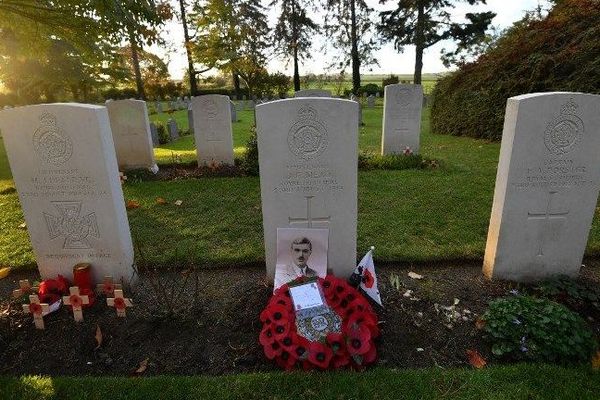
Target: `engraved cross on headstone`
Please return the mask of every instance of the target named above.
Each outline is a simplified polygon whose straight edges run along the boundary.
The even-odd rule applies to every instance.
[[[548,229],[548,225],[552,219],[566,219],[570,211],[551,212],[551,204],[553,195],[557,193],[556,191],[549,192],[549,196],[545,212],[541,213],[536,213],[528,212],[528,220],[541,220],[545,221],[545,227],[542,228],[539,250],[537,256],[543,256],[543,249],[544,239],[543,241],[544,231]]]
[[[330,216],[322,217],[313,217],[311,211],[311,200],[316,196],[305,196],[306,200],[307,208],[307,213],[305,218],[299,217],[289,217],[289,224],[302,223],[306,223],[308,228],[312,228],[313,222],[324,222],[329,223],[331,218]]]

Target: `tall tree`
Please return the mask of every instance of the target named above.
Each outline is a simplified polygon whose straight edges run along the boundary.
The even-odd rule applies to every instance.
[[[443,40],[452,39],[458,43],[454,56],[486,39],[486,31],[496,14],[492,12],[466,13],[465,17],[467,22],[463,23],[453,22],[450,12],[458,2],[466,2],[470,5],[480,4],[486,4],[486,0],[398,0],[396,9],[379,12],[381,20],[377,27],[379,32],[384,40],[393,41],[395,47],[399,52],[403,52],[406,45],[414,45],[416,49],[414,76],[414,84],[420,84],[422,79],[423,55],[425,49]],[[382,4],[388,0],[381,0]],[[452,56],[452,52],[445,55]]]
[[[260,0],[209,0],[204,4],[195,6],[195,24],[197,28],[196,40],[194,44],[194,53],[197,60],[209,68],[215,68],[232,75],[235,81],[238,76],[245,82],[248,89],[252,91],[254,81],[262,72],[267,60],[266,52],[270,45],[269,29],[265,12]]]
[[[313,21],[307,14],[307,9],[315,6],[312,0],[273,0],[269,6],[281,5],[281,11],[274,31],[274,35],[277,54],[293,61],[294,71],[293,79],[295,92],[301,89],[300,88],[299,59],[311,58],[310,50],[312,43],[312,39],[318,31],[318,24]]]
[[[326,34],[333,39],[332,45],[342,53],[339,64],[340,70],[344,70],[347,66],[351,65],[352,71],[353,93],[358,93],[361,85],[360,72],[361,66],[366,66],[378,63],[372,53],[379,48],[373,34],[374,24],[370,17],[373,9],[368,6],[365,0],[325,0],[326,13],[324,26]]]
[[[185,0],[179,0],[180,12],[180,17],[184,33],[184,37],[185,43],[186,53],[188,64],[188,75],[190,86],[190,94],[193,96],[197,95],[198,89],[197,78],[198,70],[197,72],[194,65],[193,54],[193,50],[192,39],[188,25],[187,6]]]

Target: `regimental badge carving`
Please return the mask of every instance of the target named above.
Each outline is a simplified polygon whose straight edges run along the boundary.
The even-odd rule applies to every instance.
[[[568,102],[561,107],[561,113],[548,124],[544,133],[544,142],[547,148],[552,154],[559,155],[564,155],[574,150],[582,139],[584,134],[584,124],[577,114],[578,106],[572,98]]]
[[[408,88],[400,88],[397,92],[395,98],[397,104],[401,107],[405,107],[409,105],[411,101],[412,95],[411,90]]]
[[[94,212],[81,216],[82,207],[82,203],[74,201],[72,202],[54,202],[52,203],[58,211],[58,216],[52,215],[47,213],[43,213],[48,230],[50,239],[61,237],[65,238],[63,249],[88,249],[92,247],[89,241],[88,237],[100,238],[96,215]]]
[[[214,100],[206,100],[203,107],[206,113],[208,119],[214,119],[217,117],[218,113],[218,108]]]
[[[317,157],[324,152],[328,145],[328,134],[324,125],[318,118],[316,110],[305,104],[298,112],[298,119],[291,127],[288,134],[288,145],[292,154],[304,160],[309,160]]]
[[[35,132],[33,138],[33,143],[34,151],[46,162],[53,165],[58,166],[63,164],[71,158],[73,149],[72,141],[57,125],[56,116],[50,113],[43,113],[40,118],[40,126]]]

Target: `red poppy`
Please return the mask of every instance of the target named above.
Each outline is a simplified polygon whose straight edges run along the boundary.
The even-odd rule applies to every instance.
[[[267,347],[271,345],[275,342],[275,339],[272,331],[270,327],[265,327],[261,332],[259,336],[259,341],[262,346],[266,348]]]
[[[342,333],[332,332],[327,335],[326,339],[326,343],[330,346],[334,354],[342,353],[345,352],[344,340],[344,336]]]
[[[273,334],[276,340],[280,341],[289,335],[290,327],[290,325],[286,319],[285,321],[277,322],[272,324]]]
[[[364,271],[362,279],[363,283],[366,288],[372,288],[374,284],[374,278],[371,272],[368,269]]]
[[[369,349],[369,351],[363,355],[361,364],[364,365],[372,364],[376,360],[377,356],[376,348],[371,342]]]
[[[311,342],[309,348],[309,352],[308,359],[311,363],[320,368],[325,369],[328,367],[332,357],[333,357],[333,353],[331,349],[325,345],[319,342]]]
[[[268,326],[271,322],[270,317],[270,311],[267,307],[267,309],[264,309],[260,314],[260,320],[263,324],[267,324]]]
[[[103,292],[106,296],[110,296],[114,295],[114,287],[113,283],[109,282],[105,282],[103,288]]]
[[[83,304],[81,297],[79,295],[73,294],[74,295],[70,295],[69,299],[70,305],[74,308],[80,308]]]
[[[29,309],[30,313],[34,315],[38,315],[42,314],[42,308],[40,304],[36,303],[30,303],[29,305]]]
[[[118,310],[122,310],[126,308],[125,300],[122,298],[119,297],[114,299],[114,307]]]
[[[369,328],[363,325],[359,325],[350,329],[348,333],[347,343],[347,347],[348,351],[351,355],[362,355],[368,352],[370,347],[370,343],[371,335]]]
[[[347,330],[349,330],[357,326],[366,326],[369,330],[371,334],[371,337],[377,337],[380,333],[376,317],[373,313],[361,312],[355,312],[348,316],[345,322],[345,326]]]
[[[273,359],[278,356],[282,354],[282,349],[280,345],[276,342],[274,342],[269,345],[265,346],[264,347],[265,354],[269,359]]]
[[[287,322],[288,318],[289,311],[284,306],[277,304],[276,304],[269,307],[270,318],[269,319],[274,323],[276,323]]]
[[[279,366],[283,368],[287,371],[292,370],[297,360],[293,353],[291,353],[285,350],[283,350],[280,356],[276,358],[276,361]]]
[[[88,297],[88,304],[83,304],[83,308],[88,308],[92,306],[94,304],[95,300],[95,292],[90,288],[81,288],[80,290],[80,294]]]
[[[332,366],[337,369],[346,366],[350,364],[350,355],[344,349],[344,351],[338,354],[334,355],[333,359],[332,360]]]
[[[70,285],[69,281],[65,279],[62,275],[58,275],[57,279],[48,279],[41,282],[38,292],[39,296],[41,302],[51,304],[60,300],[64,296],[68,295],[68,289]]]

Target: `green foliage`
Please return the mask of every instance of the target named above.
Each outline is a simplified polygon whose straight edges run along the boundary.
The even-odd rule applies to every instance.
[[[510,357],[514,359],[564,363],[583,362],[588,361],[597,346],[591,329],[581,317],[564,306],[546,299],[540,299],[527,296],[517,296],[495,300],[490,303],[489,307],[483,316],[485,323],[484,331],[492,344],[492,351],[494,355],[501,357]]]
[[[530,15],[510,28],[487,52],[476,61],[462,66],[458,71],[448,74],[439,80],[433,92],[432,115],[432,132],[439,134],[462,135],[495,140],[501,140],[506,102],[509,97],[533,92],[566,91],[600,93],[600,2],[593,0],[564,0],[557,3],[546,18],[540,19]]]
[[[158,123],[156,125],[158,134],[159,144],[166,144],[170,142],[170,137],[169,133],[168,133],[165,125]]]
[[[358,94],[360,95],[364,94],[371,95],[375,95],[380,92],[380,89],[378,85],[373,83],[369,83],[369,84],[362,86],[361,87]]]
[[[382,83],[382,87],[385,88],[385,86],[392,84],[398,84],[399,82],[399,78],[397,75],[391,74],[390,76],[383,79]]]
[[[258,149],[256,127],[252,125],[250,137],[247,143],[246,147],[246,151],[244,155],[242,160],[241,167],[245,174],[249,176],[259,176],[259,166]]]
[[[541,282],[535,289],[538,294],[542,296],[568,305],[575,308],[590,306],[594,308],[600,308],[600,288],[594,283],[586,281],[581,281],[565,276],[559,276],[559,277]]]
[[[267,96],[272,97],[276,95],[282,96],[287,94],[287,93],[291,88],[291,80],[287,75],[280,73],[269,74],[266,70],[262,70],[260,74],[257,75],[255,82],[254,94],[260,97]]]
[[[361,170],[393,170],[416,169],[424,168],[426,165],[421,155],[413,155],[415,154],[408,155],[398,154],[382,155],[373,153],[359,152],[358,168]]]

